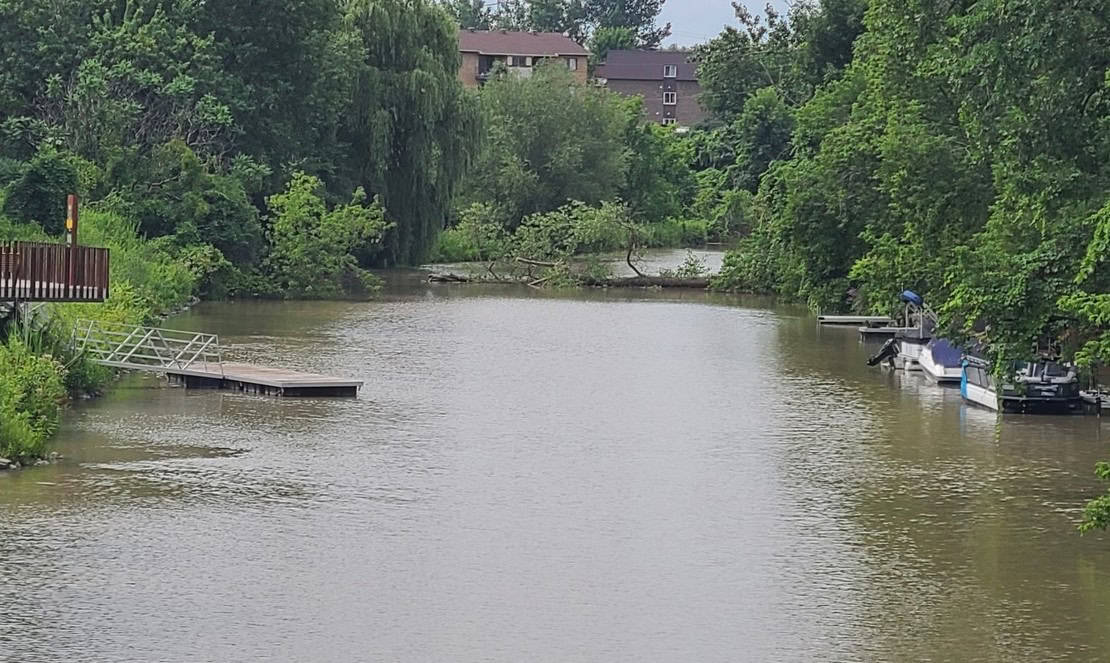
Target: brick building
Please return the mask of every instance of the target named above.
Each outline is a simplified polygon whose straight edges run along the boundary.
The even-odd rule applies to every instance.
[[[498,63],[504,65],[511,75],[530,76],[536,65],[549,60],[559,60],[572,72],[576,79],[583,83],[587,81],[588,51],[570,38],[558,33],[459,30],[459,49],[463,59],[459,74],[460,81],[467,87],[476,87],[487,80],[491,69]]]
[[[598,68],[597,79],[611,90],[623,94],[643,97],[646,119],[665,125],[694,126],[706,119],[707,114],[697,102],[701,89],[697,79],[696,66],[692,61],[690,52],[676,51],[613,50],[608,53],[605,63]]]

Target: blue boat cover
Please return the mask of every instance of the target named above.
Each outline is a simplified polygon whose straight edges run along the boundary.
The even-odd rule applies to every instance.
[[[946,368],[959,368],[962,364],[963,352],[959,349],[953,346],[943,339],[934,339],[930,345],[930,350],[935,363]]]
[[[924,302],[922,297],[913,291],[905,290],[901,295],[902,301],[913,304],[919,307],[923,306]]]

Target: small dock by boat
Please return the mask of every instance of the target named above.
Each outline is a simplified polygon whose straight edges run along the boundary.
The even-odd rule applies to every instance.
[[[881,326],[861,326],[858,331],[864,339],[889,337],[898,336],[908,331],[917,331],[917,327]]]
[[[828,326],[862,326],[870,328],[876,328],[887,327],[896,323],[889,316],[863,316],[841,315],[818,315],[818,324]]]

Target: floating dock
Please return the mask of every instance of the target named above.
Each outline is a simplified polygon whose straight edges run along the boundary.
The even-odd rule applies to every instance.
[[[912,328],[885,326],[861,326],[858,330],[861,335],[865,338],[872,337],[889,337],[896,336],[903,333],[910,332],[919,332],[918,328]]]
[[[247,364],[225,363],[219,366],[195,367],[188,369],[163,369],[171,383],[179,384],[189,388],[221,389],[262,395],[286,397],[356,397],[364,382],[360,381]]]
[[[857,316],[835,315],[818,315],[818,322],[820,325],[841,326],[887,327],[893,325],[894,321],[890,317],[882,316]]]
[[[73,344],[76,350],[101,365],[120,369],[145,371],[166,375],[170,382],[190,388],[224,389],[247,393],[288,397],[356,397],[363,381],[225,361],[218,336],[201,332],[164,329],[87,320],[79,320],[74,327]]]

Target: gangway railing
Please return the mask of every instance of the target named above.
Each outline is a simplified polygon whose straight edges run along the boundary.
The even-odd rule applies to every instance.
[[[79,320],[74,326],[72,342],[75,349],[101,365],[117,368],[155,372],[178,371],[195,371],[223,375],[223,358],[218,335],[88,320]]]

